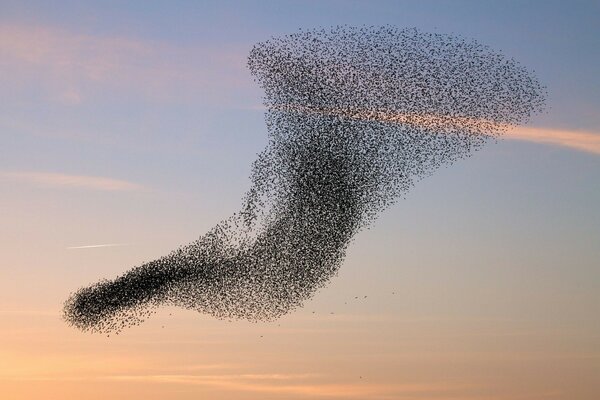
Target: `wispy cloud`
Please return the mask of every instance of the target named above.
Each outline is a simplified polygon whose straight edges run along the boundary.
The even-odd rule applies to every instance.
[[[36,90],[43,89],[51,99],[65,105],[77,105],[84,102],[88,93],[97,94],[98,88],[131,91],[154,98],[167,99],[180,98],[191,92],[213,100],[224,95],[223,88],[228,87],[232,89],[230,94],[238,92],[240,88],[252,87],[252,82],[245,68],[246,49],[229,47],[214,48],[209,45],[183,47],[169,43],[123,37],[83,34],[49,26],[34,26],[14,24],[0,25],[0,80],[12,85],[34,85]],[[507,128],[504,138],[559,146],[600,155],[600,133],[533,127]],[[470,118],[452,119],[428,115],[412,115],[369,110],[355,110],[347,116],[359,119],[375,119],[395,123],[453,127],[463,124],[471,126],[491,123]],[[301,109],[295,111],[335,114],[342,111]]]
[[[1,24],[0,29],[0,81],[13,85],[33,85],[38,93],[42,90],[49,98],[68,105],[76,105],[85,100],[86,94],[97,95],[98,89],[123,90],[161,99],[179,98],[192,92],[203,97],[211,96],[211,101],[222,96],[223,88],[249,87],[252,83],[245,70],[245,60],[247,49],[224,46],[217,47],[206,44],[199,46],[183,46],[165,42],[115,36],[83,34],[51,26],[37,26],[18,24]]]
[[[484,135],[488,132],[503,132],[506,139],[526,141],[536,143],[549,144],[564,147],[595,154],[600,154],[600,133],[536,127],[521,126],[517,127],[488,120],[471,117],[457,117],[441,115],[427,114],[402,113],[383,110],[358,109],[346,110],[330,108],[316,108],[304,106],[286,105],[278,108],[283,111],[313,114],[334,115],[359,120],[368,120],[399,124],[409,125],[443,131],[447,130],[451,131],[465,129]]]
[[[40,316],[51,316],[53,317],[61,315],[59,312],[50,310],[29,310],[7,309],[0,309],[0,315],[4,314],[7,315],[17,315]]]
[[[403,397],[407,396],[435,398],[444,398],[449,394],[468,390],[474,386],[469,385],[445,382],[426,384],[413,383],[399,384],[393,384],[373,382],[323,382],[324,377],[312,374],[251,374],[201,375],[162,374],[164,375],[118,375],[99,377],[98,379],[104,380],[157,383],[172,383],[188,385],[217,386],[225,390],[277,394],[284,396],[287,395],[304,396],[308,398],[322,397],[339,398],[361,398],[382,399]]]
[[[600,134],[591,132],[575,131],[556,129],[532,127],[519,127],[512,128],[506,133],[505,138],[515,140],[519,140],[537,143],[549,144],[559,146],[566,147],[577,150],[600,155]]]
[[[375,381],[357,376],[351,378],[327,374],[304,372],[271,372],[267,371],[249,372],[245,366],[237,364],[203,364],[186,367],[175,366],[154,368],[148,365],[148,360],[128,358],[122,362],[117,358],[98,357],[93,363],[73,369],[73,365],[80,365],[81,359],[70,359],[62,354],[56,358],[47,358],[41,363],[32,363],[29,359],[23,360],[17,353],[13,354],[4,354],[7,360],[17,360],[12,362],[13,368],[0,370],[0,380],[22,381],[87,382],[119,382],[142,385],[155,384],[175,384],[179,386],[191,386],[212,387],[229,392],[250,392],[277,395],[281,397],[381,399],[406,398],[442,398],[450,394],[468,394],[474,385],[451,381],[425,383],[417,382],[391,382]]]
[[[145,189],[142,185],[122,180],[103,177],[76,175],[71,175],[59,173],[22,171],[16,172],[0,172],[0,179],[32,184],[40,186],[53,187],[69,187],[105,191],[136,191]]]

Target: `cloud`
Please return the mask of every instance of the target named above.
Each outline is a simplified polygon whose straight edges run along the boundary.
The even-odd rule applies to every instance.
[[[600,133],[538,127],[520,126],[513,126],[473,117],[456,117],[440,115],[424,114],[401,113],[378,110],[357,109],[351,110],[341,110],[330,108],[315,108],[304,106],[286,105],[279,108],[282,110],[291,112],[343,116],[350,119],[378,121],[408,125],[419,127],[425,127],[435,130],[459,130],[464,128],[484,134],[488,132],[503,132],[503,138],[511,140],[518,140],[564,147],[594,154],[600,154]]]
[[[86,189],[104,191],[139,191],[145,188],[141,185],[122,180],[102,177],[75,175],[70,175],[58,173],[38,172],[24,171],[26,172],[0,172],[0,179],[32,184],[39,186],[50,187],[69,187]]]
[[[48,316],[55,317],[60,315],[59,311],[45,310],[27,310],[7,309],[0,309],[0,315],[18,315],[41,316]]]
[[[148,360],[140,360],[98,357],[84,367],[72,368],[73,365],[80,365],[81,359],[68,357],[62,354],[52,358],[46,357],[43,363],[34,363],[29,359],[24,359],[17,354],[7,354],[4,359],[11,360],[14,368],[4,370],[0,369],[0,380],[25,381],[45,381],[66,382],[71,381],[139,384],[143,385],[154,384],[175,384],[181,386],[195,386],[212,387],[223,391],[270,394],[285,398],[291,397],[320,398],[392,399],[397,398],[442,398],[446,395],[468,393],[474,386],[456,382],[408,383],[391,383],[371,381],[366,377],[352,377],[352,382],[346,378],[310,373],[261,372],[251,373],[243,371],[245,366],[237,364],[203,364],[186,367],[171,367],[168,371],[161,368],[148,371]],[[202,371],[196,374],[191,371]]]
[[[513,140],[519,140],[537,143],[548,144],[565,147],[594,154],[600,155],[600,134],[596,133],[581,131],[575,131],[556,129],[532,127],[516,127],[509,130],[504,137]]]
[[[59,95],[57,99],[64,104],[69,105],[77,105],[81,103],[82,102],[82,98],[80,94],[77,90],[73,88],[69,88],[64,92]]]
[[[246,48],[199,46],[181,46],[166,42],[143,40],[125,37],[89,35],[49,26],[35,26],[19,24],[2,24],[0,29],[0,82],[11,85],[30,85],[37,90],[44,89],[52,100],[64,105],[75,106],[85,101],[87,96],[97,94],[99,89],[124,90],[144,95],[154,99],[167,100],[179,98],[194,94],[213,101],[253,85],[246,68]],[[575,131],[560,129],[529,127],[507,128],[504,138],[559,146],[600,155],[600,134],[593,132]],[[453,127],[462,124],[469,126],[491,123],[470,118],[451,118],[428,115],[393,114],[383,111],[355,110],[348,116],[359,119],[374,119],[397,123]],[[295,111],[340,114],[335,110],[299,110],[297,106]]]
[[[473,386],[469,385],[452,383],[410,384],[394,384],[361,382],[351,383],[341,383],[319,382],[323,377],[312,374],[250,374],[204,375],[163,374],[159,375],[114,375],[97,378],[101,380],[157,383],[170,383],[190,385],[217,386],[226,390],[277,394],[282,395],[300,395],[309,398],[320,397],[343,398],[394,398],[407,396],[435,398],[441,398],[451,393],[467,390]]]
[[[17,24],[2,24],[0,28],[0,83],[21,87],[28,87],[38,93],[43,92],[51,99],[63,104],[76,105],[84,101],[87,95],[96,95],[103,90],[134,92],[155,99],[174,99],[191,94],[203,97],[210,97],[211,101],[222,96],[224,88],[250,87],[252,83],[245,69],[245,58],[247,49],[230,46],[183,46],[165,42],[114,36],[82,34],[55,27]],[[24,94],[30,96],[31,90],[23,90]]]

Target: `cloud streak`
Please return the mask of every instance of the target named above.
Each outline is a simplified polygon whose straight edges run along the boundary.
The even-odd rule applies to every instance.
[[[367,398],[376,399],[407,398],[446,398],[451,394],[467,393],[473,386],[460,383],[443,382],[423,384],[419,383],[391,384],[376,382],[338,382],[324,381],[325,377],[313,374],[234,374],[212,375],[163,374],[151,375],[113,375],[96,377],[95,380],[119,382],[144,382],[148,383],[211,386],[230,391],[276,394],[284,396],[298,396],[310,398]]]
[[[474,386],[461,383],[448,382],[422,383],[400,383],[331,381],[322,376],[313,374],[217,374],[195,375],[166,373],[168,374],[148,374],[82,375],[46,375],[26,374],[0,376],[0,379],[16,381],[46,381],[65,382],[69,381],[92,382],[122,382],[144,384],[173,384],[191,386],[213,387],[228,391],[246,393],[252,392],[257,393],[310,398],[353,398],[386,399],[407,398],[445,398],[468,394]]]
[[[564,147],[589,153],[600,155],[600,134],[591,132],[579,131],[574,131],[559,129],[532,127],[519,127],[508,130],[505,136],[506,139],[526,141],[536,143],[547,144]]]
[[[103,191],[139,191],[144,189],[144,186],[134,183],[117,179],[103,177],[76,175],[71,175],[58,173],[23,171],[17,172],[0,172],[0,179],[35,185],[45,187],[67,187]]]
[[[434,130],[444,131],[465,129],[472,129],[482,134],[489,132],[502,132],[504,139],[524,141],[570,148],[576,150],[600,155],[600,133],[548,128],[541,127],[513,126],[476,118],[427,114],[401,113],[378,110],[357,109],[345,110],[329,108],[315,108],[293,105],[286,105],[278,108],[283,111],[294,112],[306,114],[317,114],[341,116],[357,120],[370,121],[377,121],[401,124],[417,127],[428,127]]]
[[[123,243],[115,243],[111,244],[101,244],[91,245],[75,246],[67,247],[66,249],[72,250],[73,249],[86,249],[95,248],[116,247],[127,246],[131,244]]]
[[[212,97],[221,95],[223,86],[248,87],[251,83],[245,70],[245,50],[225,49],[182,47],[163,42],[155,42],[124,37],[112,37],[81,34],[52,27],[7,24],[0,27],[0,81],[10,76],[10,83],[27,84],[32,81],[49,92],[52,99],[65,105],[77,105],[84,102],[90,85],[105,88],[133,90],[153,98],[168,99],[180,97],[191,91],[201,92]],[[505,139],[553,145],[594,154],[600,154],[600,133],[536,127],[507,128]],[[447,125],[483,123],[466,117],[459,121],[437,116],[393,115],[386,112],[352,111],[350,117],[358,119],[376,119],[412,125],[422,123]],[[326,110],[327,114],[338,114],[340,111]]]

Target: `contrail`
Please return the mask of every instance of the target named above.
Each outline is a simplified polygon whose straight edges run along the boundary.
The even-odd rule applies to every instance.
[[[140,265],[113,280],[105,280],[74,292],[64,304],[65,321],[80,329],[101,332],[117,331],[141,322],[162,305],[175,305],[222,318],[240,318],[255,321],[272,320],[299,307],[335,276],[354,237],[384,210],[406,194],[415,183],[440,167],[470,156],[492,138],[500,136],[509,128],[522,124],[544,107],[545,90],[521,64],[472,40],[410,29],[403,30],[388,26],[355,28],[342,26],[327,30],[302,31],[256,44],[249,54],[248,68],[264,92],[265,118],[269,141],[252,166],[251,187],[243,199],[241,209],[196,240],[159,259]]]
[[[102,244],[92,245],[74,246],[68,247],[65,249],[85,249],[92,248],[113,247],[128,246],[131,244],[123,243],[114,243],[110,244]]]

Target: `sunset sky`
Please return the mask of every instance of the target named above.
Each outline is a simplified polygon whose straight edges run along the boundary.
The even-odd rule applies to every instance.
[[[244,399],[597,400],[600,395],[600,74],[600,4],[596,1],[137,1],[0,1],[0,400],[158,399]],[[338,276],[301,308],[272,323],[222,321],[190,311],[165,307],[143,324],[111,336],[79,332],[61,320],[62,304],[72,291],[103,278],[111,278],[194,240],[237,209],[249,184],[250,165],[267,141],[260,90],[245,66],[252,44],[302,29],[340,25],[391,25],[469,37],[502,52],[532,70],[548,91],[547,111],[466,159],[428,176],[354,240]]]

